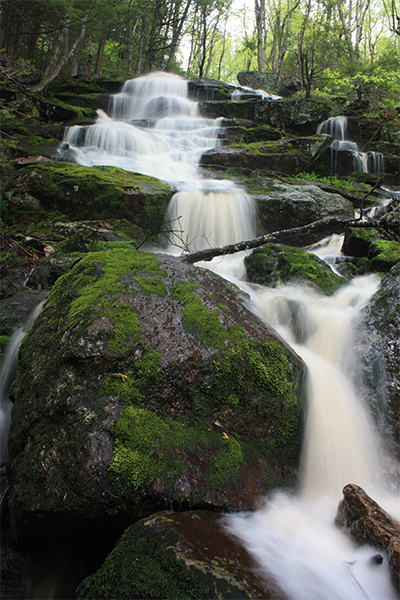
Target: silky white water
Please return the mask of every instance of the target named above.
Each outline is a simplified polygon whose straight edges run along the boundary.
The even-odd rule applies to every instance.
[[[334,152],[343,151],[350,151],[353,157],[354,170],[366,173],[371,172],[379,176],[383,175],[384,171],[384,158],[382,153],[372,151],[366,152],[359,151],[358,144],[347,139],[347,117],[343,116],[336,117],[332,117],[319,124],[317,128],[317,134],[324,133],[332,135],[334,139],[331,145],[331,167],[333,172],[336,173],[336,164],[337,158]]]
[[[359,485],[396,519],[400,517],[399,499],[387,491],[381,472],[382,457],[378,441],[364,398],[354,384],[354,376],[357,365],[353,344],[353,328],[360,325],[359,313],[379,286],[379,278],[374,275],[357,279],[331,297],[326,297],[300,286],[285,286],[274,289],[253,288],[252,297],[256,312],[268,321],[302,358],[308,367],[306,420],[300,474],[300,491],[295,495],[279,492],[267,500],[264,507],[255,513],[228,516],[225,521],[227,529],[244,543],[253,556],[260,573],[274,578],[291,599],[318,600],[332,599],[351,600],[359,598],[381,600],[398,598],[390,581],[387,564],[374,565],[369,560],[377,551],[369,547],[356,548],[333,523],[343,486],[350,482]]]
[[[365,598],[380,600],[396,598],[396,593],[390,582],[387,565],[373,565],[369,559],[376,551],[370,548],[357,549],[333,523],[343,486],[348,483],[359,484],[390,513],[396,513],[398,500],[385,491],[385,483],[380,477],[382,459],[373,426],[361,391],[353,383],[358,360],[354,353],[352,331],[359,323],[360,312],[380,285],[376,276],[356,279],[330,299],[304,287],[290,286],[269,289],[244,282],[245,272],[242,254],[217,258],[200,266],[210,268],[241,286],[250,296],[253,310],[272,325],[283,339],[302,357],[308,368],[306,419],[301,466],[299,491],[296,495],[280,492],[265,500],[265,506],[254,513],[225,516],[226,528],[248,548],[262,577],[274,578],[290,599],[323,600],[332,598],[346,600]],[[202,153],[218,145],[219,122],[198,118],[195,104],[188,101],[186,83],[175,76],[153,74],[126,83],[121,93],[113,97],[110,116],[100,113],[95,125],[84,128],[72,128],[66,132],[64,153],[77,162],[86,165],[112,165],[158,177],[176,185],[179,191],[172,199],[168,214],[168,223],[171,230],[169,252],[179,254],[183,250],[195,250],[232,243],[255,237],[255,202],[243,191],[230,182],[204,179],[199,171],[198,162]],[[340,255],[340,237],[309,249],[324,257]],[[344,120],[335,122],[343,129],[336,135],[344,135]]]
[[[5,351],[0,371],[0,462],[5,464],[8,454],[8,436],[11,418],[11,413],[13,405],[9,398],[9,391],[16,374],[17,369],[18,351],[21,343],[28,330],[42,310],[45,300],[42,300],[30,313],[24,325],[15,329],[11,336]]]

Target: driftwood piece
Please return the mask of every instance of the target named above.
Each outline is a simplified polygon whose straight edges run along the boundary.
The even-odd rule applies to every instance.
[[[400,592],[400,523],[389,515],[360,487],[354,484],[348,484],[343,489],[343,499],[339,504],[335,522],[339,526],[343,527],[348,534],[359,544],[369,544],[384,551],[388,556],[389,567],[394,585]]]

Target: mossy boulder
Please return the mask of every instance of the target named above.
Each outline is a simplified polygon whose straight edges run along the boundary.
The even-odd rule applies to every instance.
[[[116,598],[120,600],[147,599],[184,600],[188,598],[216,600],[285,598],[283,592],[272,582],[258,576],[251,557],[238,541],[229,535],[224,527],[224,520],[220,515],[207,511],[195,511],[180,513],[170,511],[158,513],[131,526],[124,534],[98,571],[80,584],[76,597],[80,599]]]
[[[369,253],[370,262],[369,267],[371,271],[386,272],[392,267],[400,261],[400,243],[392,240],[381,240],[372,241]]]
[[[344,254],[364,259],[365,267],[365,271],[386,272],[400,261],[400,243],[393,240],[382,239],[381,234],[377,228],[363,228],[347,227],[342,250]]]
[[[275,244],[266,244],[265,246],[255,249],[245,260],[246,272],[248,281],[275,288],[279,283],[287,283],[291,281],[303,282],[328,295],[333,293],[347,283],[345,279],[335,274],[327,264],[315,255],[304,251],[300,248]]]
[[[330,101],[312,98],[312,99],[299,98],[297,99],[284,99],[271,102],[256,103],[254,114],[254,120],[276,127],[287,132],[291,132],[296,135],[313,135],[316,131],[318,124],[322,122],[329,117],[334,109]]]
[[[378,230],[374,228],[365,228],[347,227],[342,247],[343,254],[355,257],[367,257],[370,251],[370,245],[380,237]]]
[[[369,400],[377,423],[384,438],[394,458],[398,460],[400,449],[400,338],[399,334],[400,314],[400,262],[389,271],[383,279],[379,290],[372,298],[369,304],[364,310],[363,321],[364,327],[358,331],[359,335],[359,354],[362,358],[363,373],[366,390],[366,396]]]
[[[215,509],[240,510],[253,507],[257,497],[276,485],[292,484],[298,463],[303,413],[299,401],[302,364],[246,306],[242,295],[216,275],[183,263],[179,258],[138,252],[113,245],[110,250],[89,254],[56,282],[44,309],[21,345],[18,376],[11,393],[15,403],[10,433],[8,475],[10,487],[10,504],[17,535],[49,536],[48,523],[69,535],[79,521],[125,522],[166,506],[205,506]]]
[[[163,220],[168,203],[174,191],[171,186],[154,178],[139,174],[128,172],[115,167],[103,166],[85,167],[77,164],[57,162],[38,166],[27,167],[17,173],[8,183],[5,196],[8,203],[8,222],[26,217],[27,212],[37,219],[50,211],[57,211],[73,220],[121,218],[129,220],[145,230],[156,230]]]

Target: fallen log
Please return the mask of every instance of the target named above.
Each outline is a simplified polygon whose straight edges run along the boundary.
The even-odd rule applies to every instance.
[[[312,232],[322,231],[325,229],[329,229],[331,233],[343,231],[347,225],[359,227],[376,227],[377,223],[373,221],[361,221],[358,219],[339,219],[336,217],[326,217],[326,218],[298,227],[272,232],[259,237],[229,245],[206,249],[184,255],[183,258],[186,262],[193,263],[200,261],[209,261],[217,256],[226,255],[259,247],[267,243],[276,243],[285,241],[295,237],[308,235]]]
[[[400,592],[400,523],[389,515],[360,487],[354,484],[348,484],[343,489],[343,499],[339,504],[335,522],[338,526],[342,527],[350,537],[359,544],[367,544],[384,551],[388,557],[388,562],[392,580],[396,587]],[[380,563],[375,559],[376,564]]]

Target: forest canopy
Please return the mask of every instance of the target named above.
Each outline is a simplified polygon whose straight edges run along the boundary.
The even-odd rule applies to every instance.
[[[234,83],[238,72],[252,70],[267,74],[272,89],[281,77],[296,76],[302,83],[302,94],[338,95],[367,100],[372,108],[395,109],[399,100],[400,78],[400,0],[254,0],[241,5],[236,0],[96,0],[0,0],[0,66],[2,79],[8,83],[29,85],[32,90],[42,92],[51,81],[58,77],[97,76],[126,79],[157,70],[165,70],[191,77],[212,78]]]

